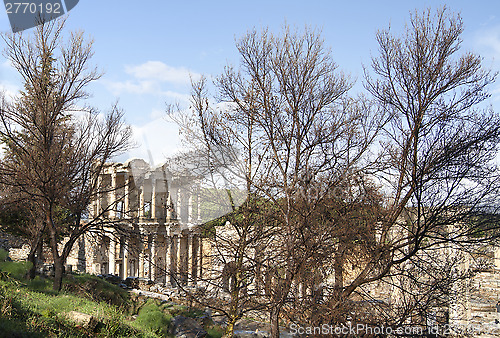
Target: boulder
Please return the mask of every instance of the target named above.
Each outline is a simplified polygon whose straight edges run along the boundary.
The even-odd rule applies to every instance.
[[[94,316],[83,313],[82,313],[75,311],[70,311],[72,312],[65,313],[65,317],[69,320],[81,326],[86,329],[93,331],[97,325],[98,321]]]
[[[207,333],[199,323],[195,319],[187,317],[181,316],[177,316],[172,319],[172,333],[175,337],[186,338],[197,338],[206,337]]]

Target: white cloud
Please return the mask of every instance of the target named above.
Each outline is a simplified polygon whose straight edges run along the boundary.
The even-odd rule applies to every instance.
[[[0,92],[4,93],[7,100],[11,100],[19,96],[20,92],[19,94],[20,89],[19,87],[9,82],[4,81],[0,83]]]
[[[133,137],[137,147],[125,154],[119,157],[118,161],[124,161],[130,158],[141,158],[156,166],[165,162],[166,158],[173,155],[181,149],[181,143],[179,137],[178,128],[176,124],[172,122],[168,122],[163,116],[152,120],[144,125],[132,125]],[[154,116],[158,114],[158,111],[154,111],[150,114]]]
[[[114,95],[118,96],[122,94],[127,93],[142,95],[152,95],[172,98],[179,101],[189,101],[189,95],[170,90],[172,86],[186,86],[190,84],[190,78],[197,79],[202,75],[190,71],[183,67],[172,67],[160,61],[148,61],[142,64],[133,66],[125,66],[125,72],[133,77],[125,81],[109,81],[103,80],[103,82]]]
[[[132,81],[116,82],[104,81],[105,84],[115,96],[125,92],[127,93],[140,94],[144,94],[148,93],[153,94],[157,94],[162,91],[155,83],[151,81],[140,81],[136,82]]]
[[[477,32],[475,40],[477,46],[483,54],[485,54],[489,57],[496,59],[496,61],[500,61],[500,26],[494,26],[496,27],[491,27],[483,29]]]
[[[165,82],[175,84],[180,84],[189,85],[191,76],[194,79],[199,77],[200,75],[183,67],[172,67],[160,61],[148,61],[140,65],[134,66],[126,66],[125,69],[127,73],[132,75],[138,79],[155,80],[161,82]]]

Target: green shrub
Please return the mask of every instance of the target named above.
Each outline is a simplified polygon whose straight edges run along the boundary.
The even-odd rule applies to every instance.
[[[39,277],[41,276],[37,276],[32,280],[27,281],[27,287],[31,289],[37,291],[50,291],[52,288],[52,283],[50,280]]]
[[[6,250],[2,249],[0,249],[0,262],[2,262],[6,261],[9,255],[9,254]]]
[[[23,279],[26,274],[31,267],[32,267],[32,263],[30,262],[20,262],[6,261],[2,261],[4,262],[0,262],[0,270],[5,272],[7,273],[12,277],[16,279]]]
[[[209,338],[220,338],[224,335],[225,331],[226,330],[222,327],[217,325],[213,325],[215,326],[212,326],[206,330]]]
[[[149,300],[140,310],[137,318],[134,323],[134,326],[145,329],[151,332],[162,335],[167,335],[169,326],[171,321],[171,315],[162,312],[154,300]]]

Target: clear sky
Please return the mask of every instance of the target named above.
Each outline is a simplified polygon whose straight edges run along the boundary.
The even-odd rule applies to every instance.
[[[116,101],[124,109],[127,122],[132,125],[138,147],[119,159],[130,157],[140,157],[149,160],[148,151],[152,154],[154,164],[159,164],[179,146],[176,127],[165,120],[165,103],[179,102],[184,104],[189,92],[189,74],[204,74],[210,77],[219,74],[227,63],[237,65],[239,61],[234,41],[250,29],[268,27],[274,32],[279,32],[284,23],[301,28],[306,25],[321,29],[326,45],[331,47],[334,59],[342,70],[362,82],[362,65],[369,65],[371,55],[377,55],[375,32],[391,25],[391,31],[400,32],[409,18],[409,12],[416,9],[436,8],[445,4],[453,11],[461,13],[465,26],[463,47],[483,56],[485,65],[494,70],[500,70],[500,0],[432,1],[417,0],[339,1],[236,1],[154,1],[107,0],[103,1],[81,0],[70,13],[67,26],[67,30],[81,30],[94,39],[95,54],[93,62],[105,72],[104,76],[89,89],[93,95],[89,103],[105,111]],[[0,56],[0,88],[13,93],[21,87],[19,79],[4,58]],[[500,109],[500,80],[491,89],[492,95],[491,102],[496,109]],[[0,32],[10,31],[10,25],[5,11],[0,10]]]

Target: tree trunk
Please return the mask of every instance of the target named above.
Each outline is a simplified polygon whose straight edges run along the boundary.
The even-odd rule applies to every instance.
[[[273,338],[279,338],[280,335],[279,330],[279,321],[280,307],[278,306],[274,306],[276,307],[271,308],[270,315],[271,333],[270,337]]]
[[[37,265],[43,264],[43,239],[41,239],[38,244],[37,252],[36,255],[36,259]]]
[[[54,267],[55,273],[53,285],[53,290],[58,291],[60,291],[62,287],[62,281],[64,273],[64,268],[63,259],[60,257],[55,258],[54,256]]]
[[[26,278],[30,280],[34,279],[36,274],[37,262],[41,260],[41,254],[43,243],[43,241],[40,234],[40,236],[38,236],[33,240],[31,248],[27,258],[27,261],[32,263],[32,265],[28,271],[26,275]]]
[[[37,250],[36,247],[32,247],[28,255],[27,260],[27,261],[32,263],[32,264],[29,270],[27,271],[26,276],[27,279],[31,280],[35,278],[36,270],[36,256],[35,254]]]
[[[228,322],[226,327],[225,332],[223,336],[225,338],[229,338],[233,337],[234,330],[234,326],[236,322],[236,320],[234,319],[228,318]]]

